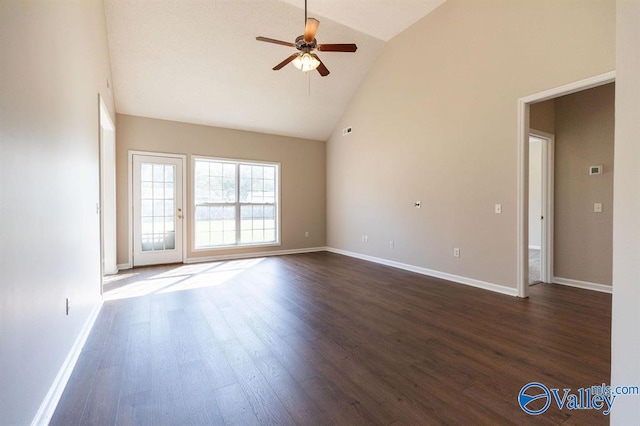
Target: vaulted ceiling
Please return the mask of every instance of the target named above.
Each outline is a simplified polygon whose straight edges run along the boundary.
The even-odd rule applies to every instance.
[[[323,78],[316,72],[304,74],[290,64],[277,72],[271,68],[296,51],[294,48],[255,41],[256,35],[293,42],[304,30],[304,0],[183,0],[179,1],[155,0],[105,0],[107,28],[117,112],[133,115],[320,140],[326,140],[386,42],[442,4],[446,0],[309,0],[309,16],[321,20],[316,37],[319,43],[357,43],[357,53],[318,52],[331,74]]]

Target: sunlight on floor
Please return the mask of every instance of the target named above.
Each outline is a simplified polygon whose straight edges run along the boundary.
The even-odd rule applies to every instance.
[[[223,284],[237,275],[249,269],[262,262],[265,258],[247,259],[189,265],[182,265],[161,273],[147,277],[143,277],[119,288],[104,293],[104,301],[124,299],[143,296],[156,293],[165,293],[200,288],[216,286]],[[133,277],[139,274],[134,272],[110,277],[110,282]]]
[[[103,279],[103,284],[109,284],[126,279],[133,277],[139,274],[135,273],[121,273],[123,274],[109,275],[105,275]]]

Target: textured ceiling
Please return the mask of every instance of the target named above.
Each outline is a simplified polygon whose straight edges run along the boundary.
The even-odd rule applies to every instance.
[[[309,7],[314,13],[333,20],[356,30],[385,41],[389,40],[429,13],[442,4],[446,0],[308,0]],[[304,0],[282,0],[288,3],[304,9]]]
[[[318,18],[321,23],[316,37],[320,43],[357,43],[357,53],[318,52],[331,74],[323,79],[316,71],[306,75],[290,65],[277,72],[270,69],[297,50],[292,48],[255,41],[258,35],[292,42],[304,30],[304,0],[189,0],[175,1],[105,0],[107,27],[117,109],[119,113],[320,140],[328,138],[351,98],[377,57],[385,42],[441,4],[445,0],[309,0],[309,15]]]

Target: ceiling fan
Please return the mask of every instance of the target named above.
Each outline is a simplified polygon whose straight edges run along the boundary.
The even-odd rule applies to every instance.
[[[327,76],[330,72],[322,62],[317,54],[313,53],[314,50],[325,52],[355,52],[357,48],[356,44],[318,44],[315,36],[320,22],[314,18],[307,18],[307,0],[305,0],[305,27],[304,34],[297,37],[294,43],[287,42],[260,36],[255,39],[259,41],[267,42],[296,48],[299,52],[291,55],[273,68],[274,71],[279,70],[291,62],[299,69],[306,72],[316,69],[322,77]]]

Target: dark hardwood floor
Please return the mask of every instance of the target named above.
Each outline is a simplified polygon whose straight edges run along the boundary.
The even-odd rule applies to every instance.
[[[126,270],[106,285],[105,303],[52,420],[52,425],[275,424],[607,424],[609,419],[596,410],[559,410],[552,407],[542,415],[531,417],[518,408],[517,396],[522,386],[534,380],[551,387],[576,389],[609,382],[611,302],[610,295],[542,283],[531,288],[531,298],[522,300],[338,255],[323,252],[308,254],[192,265],[174,265]]]

